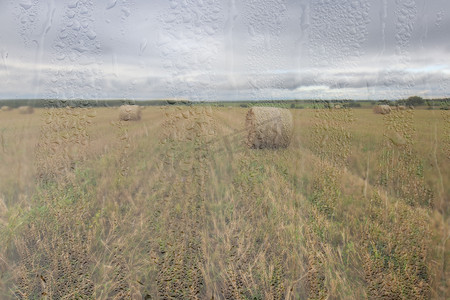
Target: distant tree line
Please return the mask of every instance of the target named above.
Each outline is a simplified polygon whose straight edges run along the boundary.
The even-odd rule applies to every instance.
[[[159,106],[164,105],[183,104],[187,104],[187,101],[160,100],[148,100],[144,101],[130,100],[72,100],[38,99],[28,100],[30,99],[18,99],[16,100],[0,100],[0,106],[8,106],[14,108],[22,106],[31,106],[37,108],[48,108],[55,107],[53,108],[66,107],[117,107],[126,104],[134,104],[142,106]]]
[[[450,107],[450,98],[427,99],[423,99],[422,97],[418,96],[411,96],[406,99],[402,99],[395,101],[386,100],[372,101],[372,104],[384,104],[392,106],[396,106],[401,105],[412,107],[422,106],[426,105],[428,109],[439,109],[448,110]]]
[[[209,105],[221,107],[229,105],[237,105],[244,108],[253,106],[254,104],[272,106],[280,105],[294,109],[301,109],[306,107],[325,108],[334,108],[338,107],[345,108],[355,108],[362,107],[363,102],[371,105],[382,104],[393,106],[403,105],[408,106],[422,106],[426,105],[429,109],[444,109],[448,110],[450,106],[450,98],[432,99],[424,99],[419,96],[412,96],[408,98],[395,101],[389,100],[353,100],[349,99],[339,100],[318,100],[308,99],[302,100],[298,99],[292,100],[274,100],[269,102],[265,101],[252,101],[248,100],[232,101],[196,102],[191,102],[184,100],[119,100],[115,99],[97,100],[78,100],[34,99],[0,100],[0,106],[8,106],[14,108],[22,106],[31,106],[36,108],[65,107],[116,107],[126,104],[134,104],[142,106],[184,105]]]

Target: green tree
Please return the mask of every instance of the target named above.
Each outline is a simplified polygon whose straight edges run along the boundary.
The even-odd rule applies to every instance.
[[[411,106],[416,106],[423,105],[425,102],[423,98],[418,96],[410,96],[406,101],[406,105]]]
[[[390,105],[391,103],[391,101],[387,100],[380,100],[376,103],[380,105]]]

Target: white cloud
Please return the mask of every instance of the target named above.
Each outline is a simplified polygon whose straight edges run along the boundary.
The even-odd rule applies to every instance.
[[[416,17],[408,28],[410,35],[408,42],[400,44],[404,51],[399,54],[395,49],[399,47],[397,15],[389,13],[383,17],[380,1],[364,0],[361,9],[349,2],[335,3],[328,7],[323,2],[285,0],[286,11],[275,6],[279,1],[266,0],[253,3],[251,8],[240,2],[218,1],[201,2],[171,3],[165,1],[139,2],[121,1],[108,10],[104,3],[79,1],[75,9],[66,1],[47,0],[36,2],[27,10],[15,2],[0,3],[0,98],[49,97],[153,99],[157,98],[182,97],[205,100],[295,98],[384,98],[393,99],[419,93],[426,97],[450,96],[448,60],[450,53],[450,41],[446,36],[450,28],[450,2],[443,0],[429,1],[417,0]],[[48,22],[48,8],[53,2],[55,11],[52,24],[45,35],[43,30]],[[389,11],[396,11],[403,3],[389,2]],[[263,20],[264,10],[272,9],[269,20]],[[347,14],[334,14],[329,11],[334,7]],[[353,19],[359,22],[352,26]]]

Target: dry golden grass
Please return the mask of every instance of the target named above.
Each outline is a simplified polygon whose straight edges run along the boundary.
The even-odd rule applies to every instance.
[[[449,218],[449,112],[400,110],[381,117],[368,109],[290,110],[294,116],[294,136],[288,149],[248,149],[244,143],[246,109],[174,105],[163,107],[150,107],[143,111],[141,122],[117,122],[117,110],[110,108],[37,110],[34,115],[4,114],[0,120],[0,293],[6,299],[143,299],[336,299],[443,299],[449,296]],[[404,140],[399,144],[397,134]]]

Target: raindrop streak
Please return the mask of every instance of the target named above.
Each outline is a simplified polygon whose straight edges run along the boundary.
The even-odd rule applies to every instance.
[[[8,82],[10,77],[9,74],[8,64],[7,63],[8,53],[5,49],[1,49],[0,52],[0,53],[2,60],[3,65],[6,72],[6,82]]]
[[[238,16],[236,9],[236,5],[235,0],[229,0],[228,18],[225,24],[226,42],[226,49],[225,49],[227,57],[226,64],[228,67],[228,77],[232,88],[235,89],[236,87],[236,81],[234,75],[235,62],[234,53],[235,52],[234,45],[234,41],[233,32],[235,25],[235,21]]]
[[[117,66],[117,55],[114,53],[112,57],[112,63],[113,71],[113,75],[118,78],[119,76],[118,77]]]
[[[102,90],[102,75],[97,60],[100,56],[101,52],[101,48],[99,44],[96,40],[97,35],[95,31],[92,15],[89,13],[93,11],[93,6],[92,2],[86,1],[71,1],[64,7],[65,11],[61,12],[62,20],[62,25],[59,32],[56,36],[52,46],[53,54],[51,61],[55,67],[45,71],[48,85],[45,97],[55,99],[82,99],[86,98],[95,99]]]
[[[245,21],[247,27],[249,38],[247,49],[247,64],[250,74],[247,83],[251,94],[250,98],[256,100],[272,100],[280,97],[279,92],[283,82],[282,76],[280,76],[279,70],[287,67],[284,52],[286,48],[283,44],[280,38],[282,31],[285,27],[286,23],[286,1],[282,0],[266,0],[262,1],[246,3],[244,11],[246,16]],[[253,76],[253,74],[262,74],[266,76]]]
[[[382,49],[379,55],[381,56],[384,54],[386,46],[386,34],[385,29],[386,31],[387,10],[388,5],[387,0],[382,0],[382,4],[380,14],[381,33],[382,45]]]
[[[396,33],[395,37],[396,43],[395,54],[396,52],[398,66],[402,66],[403,70],[409,68],[411,58],[409,53],[409,49],[411,45],[412,34],[414,30],[416,17],[418,12],[415,0],[398,0],[396,3]],[[409,74],[396,82],[397,87],[403,86],[403,94],[407,97],[410,92],[411,88],[413,88],[415,84],[415,75],[412,73]]]
[[[212,69],[212,64],[216,61],[219,48],[219,43],[216,38],[217,33],[224,28],[220,2],[213,0],[192,3],[171,1],[161,13],[159,20],[161,25],[159,34],[158,43],[163,65],[170,74],[166,82],[167,94],[168,98],[188,98],[192,100],[208,99],[212,101],[215,97],[215,75]]]
[[[143,56],[142,55],[145,50],[147,46],[147,39],[143,38],[141,41],[139,51],[139,56]]]
[[[418,16],[418,18],[417,22],[421,28],[422,33],[420,35],[420,40],[421,48],[424,49],[426,48],[426,44],[425,40],[427,39],[428,33],[428,14],[427,9],[428,11],[427,1],[423,1],[422,4],[421,12]]]
[[[411,36],[415,26],[415,22],[417,15],[417,8],[415,0],[400,0],[396,1],[396,5],[397,3],[396,12],[396,18],[397,16],[396,24],[396,28],[397,32],[395,37],[397,45],[396,50],[397,55],[401,56],[405,59],[407,59],[408,53],[408,48],[410,45]]]
[[[34,81],[35,93],[35,97],[39,96],[40,88],[40,79],[42,71],[41,66],[42,59],[44,54],[45,38],[47,34],[50,30],[52,26],[55,9],[55,0],[49,0],[47,14],[42,33],[40,35],[39,40],[34,40],[38,47],[36,54],[35,64],[35,68],[36,72]]]
[[[444,11],[441,11],[437,13],[436,16],[435,26],[439,28],[440,27],[443,20],[444,15]]]
[[[308,52],[308,45],[310,26],[311,28],[310,19],[310,7],[309,0],[305,1],[302,1],[300,5],[301,9],[301,13],[299,21],[300,23],[300,34],[298,38],[295,42],[295,49],[294,58],[295,62],[294,65],[296,70],[301,70],[304,64],[307,63],[304,58],[307,58]]]
[[[382,62],[384,52],[385,54],[386,48],[386,31],[388,12],[388,4],[387,0],[382,0],[381,3],[379,15],[380,17],[380,32],[382,43],[381,41],[381,46],[382,46],[380,51],[378,54],[378,61],[380,65]],[[373,85],[377,86],[379,81],[381,85],[383,80],[385,80],[385,72],[379,72],[378,76],[376,79],[376,83]],[[372,95],[374,95],[374,91],[370,89],[370,83],[366,81],[367,93],[367,99],[370,100],[372,99]]]

